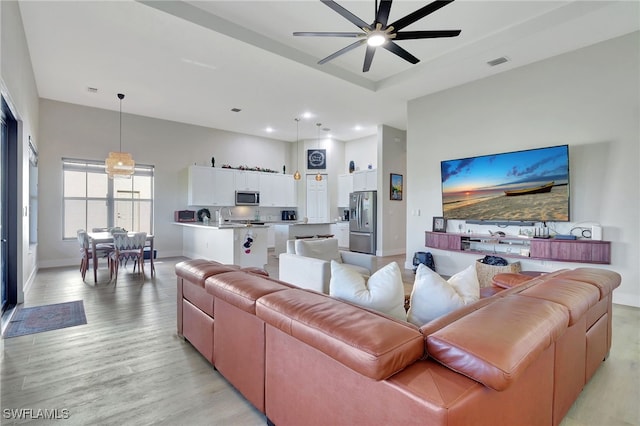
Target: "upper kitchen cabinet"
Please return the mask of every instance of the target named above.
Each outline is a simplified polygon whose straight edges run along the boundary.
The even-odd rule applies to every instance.
[[[373,191],[377,190],[377,169],[368,169],[366,170],[357,171],[353,173],[353,191]]]
[[[295,186],[295,181],[292,175],[268,173],[260,173],[260,183],[259,187],[260,193],[260,205],[269,207],[296,207]]]
[[[234,185],[235,183],[233,170],[227,169],[198,166],[189,166],[188,173],[188,205],[193,206],[234,206]]]
[[[260,177],[261,173],[255,171],[241,170],[234,170],[235,178],[235,190],[242,191],[260,191]]]
[[[338,194],[337,207],[349,207],[349,196],[352,191],[353,193],[353,174],[344,174],[338,176]]]

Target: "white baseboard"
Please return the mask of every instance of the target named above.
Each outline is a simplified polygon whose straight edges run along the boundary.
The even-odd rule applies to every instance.
[[[613,298],[612,303],[640,308],[640,299],[638,295],[627,293],[619,292],[619,290],[613,290]]]
[[[43,261],[38,262],[37,269],[53,268],[58,267],[78,266],[79,268],[80,262],[80,257],[74,258],[58,259]],[[162,251],[163,256],[158,256],[157,259],[177,257],[191,257],[181,251],[170,252],[166,252]],[[106,266],[106,260],[103,259],[102,261]]]

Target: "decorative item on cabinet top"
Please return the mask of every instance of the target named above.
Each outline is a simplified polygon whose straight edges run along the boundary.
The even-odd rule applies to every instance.
[[[235,166],[235,167],[228,164],[224,164],[220,167],[228,169],[242,170],[249,171],[254,171],[272,173],[280,173],[276,170],[271,169],[267,168],[264,168],[256,166],[252,167],[245,165]]]

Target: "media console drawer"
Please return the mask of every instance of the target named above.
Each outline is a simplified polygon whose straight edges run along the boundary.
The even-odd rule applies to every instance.
[[[611,264],[611,245],[609,241],[539,239],[516,236],[507,236],[503,237],[487,235],[444,233],[425,231],[425,246],[437,249],[470,253],[487,254],[494,254],[506,257],[525,258],[544,260],[584,263]]]

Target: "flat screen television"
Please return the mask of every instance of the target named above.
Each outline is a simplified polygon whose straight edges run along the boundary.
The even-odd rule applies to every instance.
[[[526,222],[569,221],[569,182],[569,158],[568,145],[556,146],[443,161],[441,163],[442,199],[443,216],[447,219],[474,221],[503,221]]]

